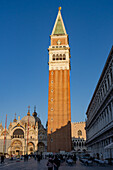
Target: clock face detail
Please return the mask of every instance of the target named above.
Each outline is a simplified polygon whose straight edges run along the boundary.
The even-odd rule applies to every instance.
[[[61,41],[59,39],[57,42],[58,45],[61,45]]]

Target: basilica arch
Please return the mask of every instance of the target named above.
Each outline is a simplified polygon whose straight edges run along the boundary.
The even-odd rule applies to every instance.
[[[12,155],[22,155],[23,153],[23,149],[21,140],[16,139],[14,140],[13,140],[8,150],[9,154]]]
[[[15,129],[13,133],[12,138],[24,138],[24,131],[23,130],[19,128],[20,129]]]
[[[35,146],[33,142],[29,142],[28,145],[28,154],[30,154],[34,153],[35,149]]]
[[[38,150],[40,153],[45,151],[45,144],[43,142],[39,142],[37,148],[38,146]]]
[[[25,130],[20,124],[16,124],[18,125],[14,127],[11,132],[11,136],[12,140],[14,138],[24,138]],[[13,136],[16,135],[23,135],[23,137],[21,136]]]

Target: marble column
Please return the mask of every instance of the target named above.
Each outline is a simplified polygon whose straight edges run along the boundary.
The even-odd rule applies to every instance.
[[[111,87],[111,75],[109,71],[109,81]]]

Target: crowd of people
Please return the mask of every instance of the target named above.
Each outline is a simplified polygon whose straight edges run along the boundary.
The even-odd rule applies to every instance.
[[[19,159],[21,160],[22,159],[25,161],[27,161],[32,158],[33,158],[39,162],[44,158],[45,159],[47,159],[46,167],[47,165],[48,169],[49,170],[54,170],[52,169],[57,170],[58,170],[62,162],[63,164],[64,162],[68,164],[69,165],[73,165],[73,163],[76,163],[76,155],[68,155],[64,154],[66,155],[58,154],[47,155],[43,156],[42,154],[34,154],[30,155],[26,154],[25,155],[21,155]],[[4,155],[2,155],[1,158],[1,164],[4,163]],[[10,157],[13,158],[13,157],[14,156]],[[12,160],[14,159],[9,159]]]
[[[65,162],[69,165],[73,165],[73,163],[76,163],[76,155],[65,155],[59,154],[61,155],[49,155],[49,158],[47,162],[48,170],[53,170],[54,167],[54,170],[58,170],[60,166],[61,163]]]
[[[48,169],[49,170],[53,170],[53,168],[54,166],[54,170],[58,170],[58,169],[60,166],[60,160],[56,154],[54,157],[50,155],[49,154],[49,158],[47,163]]]

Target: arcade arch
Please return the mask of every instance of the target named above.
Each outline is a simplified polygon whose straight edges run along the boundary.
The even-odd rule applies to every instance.
[[[43,142],[39,142],[38,145],[38,150],[40,153],[45,151],[45,144]]]

